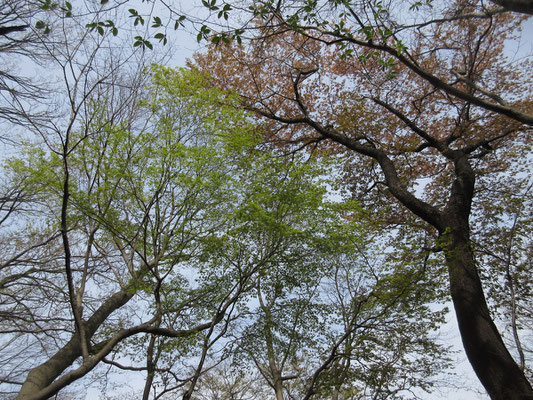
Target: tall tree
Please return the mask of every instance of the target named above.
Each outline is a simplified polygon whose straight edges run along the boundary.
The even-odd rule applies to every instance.
[[[2,385],[20,386],[19,398],[47,398],[88,373],[116,352],[121,342],[134,335],[154,333],[171,338],[193,337],[203,330],[212,331],[238,296],[247,279],[213,290],[188,288],[188,280],[180,275],[198,250],[200,238],[220,226],[232,197],[229,182],[231,164],[225,164],[224,142],[220,137],[222,131],[247,132],[242,113],[231,110],[226,113],[216,111],[216,91],[208,91],[192,73],[186,76],[175,73],[153,71],[155,82],[147,97],[143,95],[145,82],[142,63],[128,75],[127,60],[104,45],[106,39],[83,31],[80,41],[55,42],[48,50],[62,73],[66,102],[57,106],[66,108],[64,115],[49,115],[47,119],[36,121],[26,112],[24,125],[37,134],[39,140],[27,145],[20,158],[9,161],[5,174],[13,184],[2,207],[5,218],[15,218],[22,196],[17,194],[20,186],[31,200],[31,207],[20,210],[27,220],[29,236],[17,241],[3,254],[1,298],[6,312],[2,313],[4,338],[19,346],[20,353],[9,352],[3,355]],[[3,236],[13,238],[9,224],[4,224]],[[127,304],[135,303],[142,312],[135,317],[135,307]],[[65,38],[72,32],[65,28]],[[24,358],[32,361],[21,364]]]
[[[507,349],[489,311],[483,290],[472,239],[470,218],[482,205],[475,202],[476,190],[483,190],[482,178],[497,172],[498,165],[491,164],[492,152],[503,153],[512,159],[512,149],[527,142],[532,121],[531,97],[522,89],[530,84],[530,63],[510,60],[504,54],[505,41],[519,27],[520,19],[474,2],[442,3],[441,15],[436,17],[429,5],[404,3],[411,12],[401,12],[398,2],[388,4],[367,2],[281,2],[251,3],[258,37],[244,46],[219,47],[197,61],[219,85],[239,91],[245,107],[256,112],[265,125],[265,132],[274,132],[274,137],[293,144],[321,143],[334,148],[347,158],[346,181],[355,189],[354,196],[371,193],[392,213],[390,223],[410,223],[434,237],[434,249],[443,253],[448,270],[450,291],[466,353],[479,379],[493,399],[533,398],[531,385]]]
[[[442,318],[442,312],[429,310],[428,303],[442,301],[442,271],[431,262],[405,256],[413,249],[407,246],[402,256],[390,257],[369,238],[357,203],[333,201],[328,198],[336,180],[330,169],[332,160],[293,162],[306,157],[301,154],[293,157],[268,156],[258,153],[252,163],[262,164],[266,158],[270,167],[259,168],[244,176],[242,185],[248,188],[246,199],[232,221],[233,228],[221,237],[213,240],[213,247],[207,249],[209,259],[222,270],[258,268],[259,275],[252,282],[252,289],[245,298],[243,315],[230,331],[235,347],[229,351],[238,378],[255,369],[276,399],[297,399],[326,398],[329,393],[344,394],[358,392],[361,398],[394,398],[414,388],[430,391],[433,377],[446,367],[445,349],[434,341],[432,331]],[[374,244],[372,254],[363,249]]]
[[[14,346],[2,352],[2,387],[20,387],[18,398],[48,398],[103,365],[146,375],[143,399],[179,393],[187,400],[209,379],[202,375],[235,350],[251,355],[255,344],[249,340],[256,326],[267,326],[265,340],[274,367],[264,375],[295,371],[304,354],[310,355],[306,361],[320,367],[333,347],[345,342],[345,337],[323,328],[315,311],[326,313],[319,284],[333,273],[341,253],[330,256],[343,236],[342,229],[358,229],[350,220],[358,209],[355,203],[339,204],[327,200],[328,188],[335,185],[329,161],[297,156],[293,161],[253,148],[259,140],[247,114],[237,108],[238,97],[213,88],[194,70],[174,70],[153,65],[148,84],[141,75],[120,74],[112,56],[107,63],[93,65],[90,75],[82,70],[64,85],[71,88],[66,119],[49,119],[49,124],[35,124],[43,141],[27,143],[20,155],[9,160],[4,173],[14,189],[6,192],[2,223],[24,215],[29,236],[5,249],[0,267],[3,335]],[[419,334],[424,338],[440,314],[422,312]],[[312,371],[301,372],[300,386],[292,391],[303,393]],[[248,307],[254,293],[265,305],[251,313]],[[389,284],[380,294],[399,302]],[[14,223],[3,224],[2,236],[9,239]],[[309,386],[315,391],[328,385],[318,382],[319,373]],[[381,314],[382,303],[376,301],[367,312]],[[394,352],[394,341],[384,342],[382,350]],[[67,65],[76,65],[75,51],[69,55]],[[312,333],[323,337],[320,347]],[[343,252],[355,250],[348,243]],[[96,52],[90,59],[100,61]],[[19,361],[32,359],[19,367]],[[410,287],[411,280],[400,280]]]

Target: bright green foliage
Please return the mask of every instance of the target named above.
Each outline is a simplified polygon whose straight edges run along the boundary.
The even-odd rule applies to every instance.
[[[228,217],[234,212],[239,189],[236,179],[248,147],[255,143],[254,135],[244,113],[228,106],[219,106],[218,101],[228,98],[219,91],[206,88],[205,81],[192,71],[184,70],[177,71],[153,65],[147,95],[135,108],[132,120],[115,121],[109,116],[110,100],[103,95],[88,101],[89,123],[71,134],[68,155],[64,159],[59,152],[47,152],[37,145],[28,144],[22,157],[10,161],[7,167],[14,180],[24,180],[27,189],[41,203],[39,219],[46,225],[58,230],[66,163],[69,174],[69,191],[67,217],[73,264],[75,286],[87,289],[78,293],[88,311],[97,308],[108,296],[124,287],[135,293],[134,300],[98,331],[94,341],[108,340],[119,328],[128,328],[145,319],[143,315],[156,317],[155,326],[173,329],[186,329],[211,318],[219,300],[229,293],[222,287],[200,288],[194,281],[194,259],[205,250],[204,240],[226,226]],[[181,353],[195,347],[194,337],[160,342],[167,357],[173,357],[172,347]],[[124,342],[118,349],[137,356],[144,340],[132,339],[129,346]],[[63,304],[63,313],[68,317],[68,307]],[[59,148],[60,144],[49,143],[51,148]],[[132,312],[136,310],[142,311],[136,317]]]
[[[435,260],[424,259],[423,255],[411,255],[416,243],[405,243],[403,252],[393,254],[383,250],[367,236],[369,232],[357,219],[365,217],[355,202],[341,202],[328,199],[328,188],[336,183],[332,181],[327,158],[306,160],[300,155],[291,159],[257,154],[249,163],[250,171],[241,176],[244,195],[225,232],[210,237],[206,254],[202,257],[205,285],[213,281],[213,271],[217,271],[217,280],[229,283],[257,270],[258,275],[250,281],[250,291],[240,309],[244,319],[232,334],[238,340],[231,355],[236,370],[243,370],[251,366],[259,372],[265,383],[275,389],[275,375],[282,377],[281,390],[287,395],[302,399],[309,390],[327,399],[334,392],[342,396],[359,391],[361,398],[380,397],[397,390],[396,398],[400,398],[416,387],[431,392],[434,374],[449,366],[445,348],[435,342],[432,335],[442,322],[446,311],[433,311],[427,303],[435,305],[444,299],[443,282],[445,276]],[[333,351],[337,355],[314,382],[311,377]],[[339,348],[332,347],[341,339]]]
[[[370,239],[358,203],[331,198],[330,189],[338,186],[332,160],[302,153],[290,157],[258,149],[255,128],[235,96],[209,87],[209,80],[191,69],[178,70],[152,65],[146,94],[132,110],[133,118],[116,121],[109,114],[111,100],[103,96],[89,100],[87,125],[71,135],[68,153],[45,152],[41,147],[28,144],[22,156],[9,162],[7,168],[14,179],[24,180],[29,191],[40,200],[41,221],[57,230],[66,168],[69,173],[68,230],[73,256],[74,284],[87,316],[114,292],[124,288],[135,297],[103,324],[91,340],[91,344],[104,343],[117,332],[150,320],[151,327],[173,331],[189,329],[210,320],[212,327],[180,337],[145,334],[130,336],[115,347],[111,355],[123,357],[138,367],[147,365],[148,357],[158,390],[173,388],[176,378],[187,378],[226,357],[234,361],[234,370],[255,366],[266,383],[287,394],[303,398],[308,391],[323,395],[357,391],[379,395],[387,390],[430,389],[431,376],[444,365],[444,350],[432,340],[431,333],[442,320],[442,312],[432,312],[426,304],[441,301],[439,270],[417,256],[409,257],[410,243],[400,255],[383,251]],[[53,301],[62,306],[66,330],[70,316],[65,298]],[[200,381],[177,390],[204,390]],[[214,318],[228,300],[230,305],[222,318]],[[312,377],[322,364],[326,367],[316,378]],[[407,370],[411,375],[407,382],[401,372]]]

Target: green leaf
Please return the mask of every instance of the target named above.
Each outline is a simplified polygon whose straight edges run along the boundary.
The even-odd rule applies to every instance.
[[[152,27],[155,28],[162,26],[162,22],[160,17],[155,16],[154,18],[153,16],[154,23],[153,21]]]
[[[133,45],[135,47],[141,46],[143,44],[144,40],[141,36],[135,36],[135,41]]]

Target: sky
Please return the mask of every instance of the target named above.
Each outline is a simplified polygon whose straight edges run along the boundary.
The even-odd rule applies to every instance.
[[[453,311],[453,307],[450,306],[451,311],[448,317],[448,321],[442,328],[438,335],[447,343],[450,343],[457,352],[457,362],[455,371],[457,375],[456,385],[465,389],[457,388],[451,388],[447,391],[439,392],[423,397],[428,400],[446,399],[453,400],[483,400],[488,399],[488,396],[481,394],[483,390],[464,354]],[[198,44],[194,36],[184,31],[181,31],[175,34],[175,39],[172,44],[173,54],[168,63],[170,66],[185,66],[187,59],[192,57],[195,52],[205,50],[205,43]],[[522,35],[522,39],[517,47],[509,48],[509,56],[519,59],[525,55],[533,53],[533,42],[527,38],[533,38],[533,19],[529,19],[525,25]],[[96,385],[89,387],[85,398],[88,400],[99,399],[100,388]],[[141,388],[144,382],[136,382],[131,380],[126,374],[124,377],[124,385],[128,385],[134,388]],[[185,7],[184,11],[190,11],[192,8]]]

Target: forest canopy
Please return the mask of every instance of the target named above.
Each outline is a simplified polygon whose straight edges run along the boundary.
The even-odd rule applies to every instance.
[[[103,398],[181,399],[424,399],[458,389],[454,371],[456,356],[440,332],[452,306],[466,356],[490,399],[533,399],[531,361],[532,353],[531,130],[533,115],[531,45],[519,32],[530,10],[520,2],[436,1],[353,1],[202,2],[196,14],[183,11],[182,5],[151,2],[148,9],[125,2],[58,2],[32,0],[2,3],[0,14],[0,120],[3,149],[0,185],[0,397],[21,399],[84,398],[87,387],[97,385]],[[183,68],[171,68],[164,49],[172,44],[174,29],[210,44]],[[30,63],[42,76],[20,69],[14,61]]]

